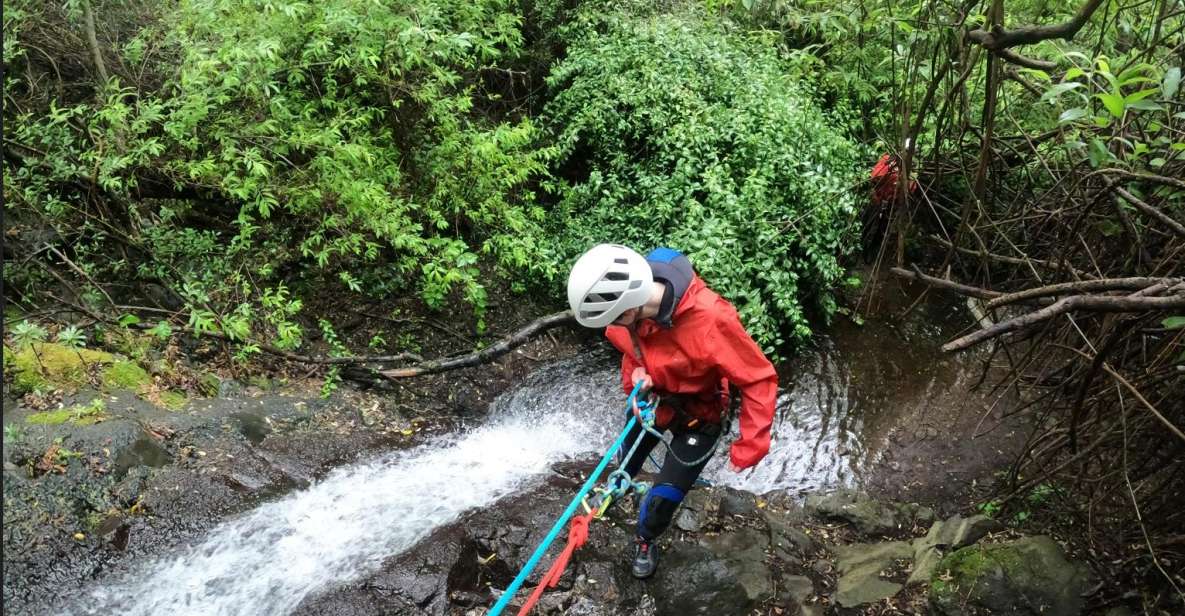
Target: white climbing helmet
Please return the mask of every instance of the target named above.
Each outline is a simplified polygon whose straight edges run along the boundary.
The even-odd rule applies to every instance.
[[[653,281],[652,271],[645,258],[630,248],[616,244],[599,244],[586,252],[577,260],[570,273],[567,286],[569,303],[578,323],[586,327],[596,328],[608,326],[626,310],[644,305],[649,300]]]

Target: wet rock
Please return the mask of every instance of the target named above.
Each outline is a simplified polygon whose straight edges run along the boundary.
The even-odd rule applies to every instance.
[[[699,517],[700,515],[698,511],[685,508],[681,508],[674,522],[677,529],[689,532],[699,532],[701,525]]]
[[[654,594],[657,614],[680,614],[714,616],[747,612],[752,604],[750,593],[726,563],[706,548],[693,545],[677,545],[662,556],[663,560],[655,576],[648,586]]]
[[[582,573],[576,577],[574,588],[575,593],[603,604],[614,605],[621,601],[622,593],[616,577],[622,569],[618,566],[604,562],[592,562],[581,566]]]
[[[719,508],[721,515],[730,516],[747,516],[753,514],[757,509],[755,496],[750,493],[737,490],[730,488],[724,487],[717,490],[721,493],[720,507]]]
[[[1019,539],[1008,543],[965,547],[946,556],[936,565],[931,582],[930,603],[937,613],[951,616],[981,613],[1013,613],[1049,616],[1073,616],[1081,613],[1085,602],[1081,596],[1088,586],[1088,570],[1081,564],[1068,561],[1059,545],[1049,537],[1038,536]]]
[[[787,597],[790,601],[790,606],[797,606],[801,607],[805,603],[807,599],[813,595],[813,582],[808,578],[804,576],[787,576],[781,579],[781,586],[784,590]]]
[[[756,602],[768,597],[772,592],[772,586],[769,570],[765,563],[765,551],[770,542],[767,534],[755,529],[745,528],[739,530],[701,539],[700,543],[725,563],[729,571],[744,589],[748,600]]]
[[[944,521],[935,522],[931,527],[926,536],[913,541],[915,548],[927,548],[936,547],[956,549],[970,545],[974,543],[991,532],[998,532],[1004,528],[1000,523],[983,515],[977,515],[966,518],[956,515]]]
[[[903,586],[901,584],[881,579],[881,572],[893,568],[897,559],[909,559],[913,553],[909,543],[898,541],[873,544],[854,544],[836,548],[836,567],[841,574],[837,583],[837,590],[833,598],[840,607],[854,607],[878,601],[896,594]]]
[[[851,490],[841,490],[822,495],[813,495],[807,498],[806,509],[813,514],[826,519],[839,519],[852,524],[858,531],[870,535],[891,535],[910,528],[915,522],[929,524],[933,519],[933,512],[928,508],[913,504],[886,503],[874,500],[861,493]]]
[[[800,528],[797,515],[780,512],[774,512],[766,511],[765,517],[769,530],[769,538],[774,554],[784,561],[795,564],[801,563],[802,557],[814,552],[818,547],[814,539]]]
[[[704,526],[715,523],[719,516],[722,504],[722,497],[720,493],[711,489],[693,489],[686,497],[675,520],[676,527],[687,532],[699,532]]]
[[[914,540],[914,569],[907,584],[926,583],[930,578],[934,568],[946,551],[958,549],[973,544],[989,533],[1002,530],[1002,525],[988,517],[980,515],[965,518],[956,515],[945,521],[935,522],[925,537]]]

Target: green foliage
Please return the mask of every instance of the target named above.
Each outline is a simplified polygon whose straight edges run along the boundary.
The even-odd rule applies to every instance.
[[[812,88],[786,76],[787,65],[776,56],[765,38],[738,31],[694,9],[649,17],[626,11],[601,14],[600,6],[573,31],[568,57],[554,68],[547,82],[556,94],[543,115],[558,137],[555,190],[559,197],[550,225],[568,259],[599,241],[623,242],[643,251],[660,244],[684,250],[710,285],[736,304],[750,332],[767,351],[809,335],[808,310],[827,317],[835,310],[830,290],[843,278],[839,258],[851,248],[855,206],[852,192],[858,150],[834,128],[826,113],[814,101]]]
[[[4,425],[3,436],[3,444],[10,446],[21,443],[24,439],[26,435],[23,427],[18,424],[12,423]]]
[[[101,398],[95,398],[88,403],[51,411],[47,411],[30,414],[25,420],[28,424],[57,425],[69,422],[78,425],[93,424],[106,418],[106,404]]]
[[[189,327],[197,334],[220,332],[233,340],[296,348],[303,338],[292,304],[264,306],[266,293],[282,286],[281,272],[304,269],[306,278],[337,280],[353,293],[419,292],[428,305],[439,308],[455,292],[481,315],[486,301],[484,277],[475,264],[483,254],[504,273],[555,273],[537,226],[544,212],[535,205],[529,181],[544,171],[548,148],[538,146],[538,131],[528,118],[492,119],[486,111],[499,97],[481,77],[514,61],[522,50],[521,19],[506,0],[425,0],[391,4],[362,0],[229,2],[222,0],[187,0],[171,8],[114,53],[161,83],[146,89],[114,79],[97,89],[93,100],[64,104],[52,98],[45,110],[7,105],[11,139],[23,146],[20,165],[5,159],[5,195],[20,212],[53,225],[63,238],[81,237],[76,261],[95,278],[125,276],[164,283],[184,296]],[[5,18],[5,63],[12,67],[27,59],[29,21],[41,17],[37,4],[17,1]],[[78,206],[96,194],[110,202],[132,199],[146,191],[165,196],[99,222]],[[129,264],[104,248],[113,231],[148,258]],[[31,271],[15,277],[23,293],[36,294],[41,278]],[[6,71],[6,81],[19,80],[22,70]]]
[[[1002,508],[1002,504],[996,499],[977,504],[976,508],[979,512],[986,516],[994,518],[999,514]]]
[[[57,333],[56,338],[57,343],[70,348],[80,348],[85,346],[85,338],[80,329],[73,324],[62,329]]]
[[[18,347],[29,345],[42,342],[46,340],[48,333],[44,328],[37,324],[27,321],[22,321],[10,330],[10,334]]]

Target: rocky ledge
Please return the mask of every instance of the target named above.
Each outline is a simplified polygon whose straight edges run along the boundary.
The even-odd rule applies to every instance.
[[[847,490],[813,497],[804,504],[772,495],[763,498],[723,487],[694,490],[677,515],[675,527],[661,539],[661,565],[654,579],[639,582],[629,575],[634,510],[626,503],[592,525],[588,542],[575,556],[556,587],[544,593],[534,613],[609,616],[760,614],[793,615],[892,613],[1069,615],[1081,613],[1089,581],[1086,567],[1068,561],[1061,546],[1050,537],[1025,537],[983,516],[937,520],[929,509],[917,505],[877,501]],[[413,551],[389,560],[378,574],[342,587],[302,606],[300,615],[393,613],[483,616],[534,550],[580,478],[576,469],[560,469],[552,483],[441,528]],[[514,614],[542,574],[537,570],[511,604]],[[556,546],[538,569],[545,570],[560,547]]]

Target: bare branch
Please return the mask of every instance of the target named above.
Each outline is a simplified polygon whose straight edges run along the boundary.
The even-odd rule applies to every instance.
[[[1145,202],[1136,197],[1126,190],[1116,185],[1112,187],[1115,192],[1142,212],[1147,215],[1161,222],[1170,228],[1179,236],[1185,237],[1185,226],[1171,217]]]
[[[1035,59],[1024,56],[1008,49],[1000,49],[992,51],[995,55],[1009,63],[1029,68],[1045,71],[1052,71],[1058,69],[1058,64],[1055,62]]]
[[[458,368],[475,366],[492,360],[505,354],[526,342],[536,334],[571,322],[574,318],[570,311],[565,310],[536,319],[516,332],[488,348],[471,354],[438,360],[431,360],[414,366],[378,372],[387,379],[396,379],[438,373]]]
[[[990,32],[982,29],[972,30],[966,34],[969,39],[992,51],[998,51],[1022,45],[1027,45],[1046,40],[1058,38],[1069,41],[1083,28],[1098,7],[1102,5],[1102,0],[1087,0],[1072,19],[1061,24],[1042,26],[1025,26],[1013,29],[995,28]]]
[[[888,270],[894,275],[919,281],[932,286],[954,291],[961,294],[982,299],[992,299],[998,297],[1001,293],[985,289],[974,287],[927,275],[918,270],[915,264],[913,271],[895,267]]]
[[[1005,305],[1042,297],[1064,294],[1068,292],[1078,293],[1117,290],[1142,290],[1159,283],[1164,283],[1168,287],[1181,283],[1183,279],[1171,278],[1132,277],[1128,278],[1105,279],[1063,283],[1044,286],[1002,295],[989,301],[985,307],[990,310]]]
[[[1094,278],[1094,276],[1066,264],[1064,267],[1059,263],[1045,260],[1026,257],[1013,257],[994,253],[977,251],[973,249],[962,247],[955,249],[960,253],[977,256],[999,262],[1017,265],[1034,265],[1057,272],[1067,271],[1080,278]],[[951,242],[935,235],[931,235],[930,239],[939,243],[948,248],[952,246]]]
[[[1185,190],[1185,181],[1175,178],[1145,173],[1133,172],[1121,169],[1108,168],[1100,170],[1097,173],[1112,175],[1117,175],[1133,179],[1146,181],[1175,187],[1179,189]]]
[[[943,345],[942,350],[948,352],[962,350],[989,339],[1039,323],[1064,313],[1076,310],[1091,312],[1139,312],[1149,310],[1165,310],[1185,307],[1185,294],[1166,297],[1122,297],[1081,295],[1064,298],[1046,307],[1024,315],[998,323]]]

